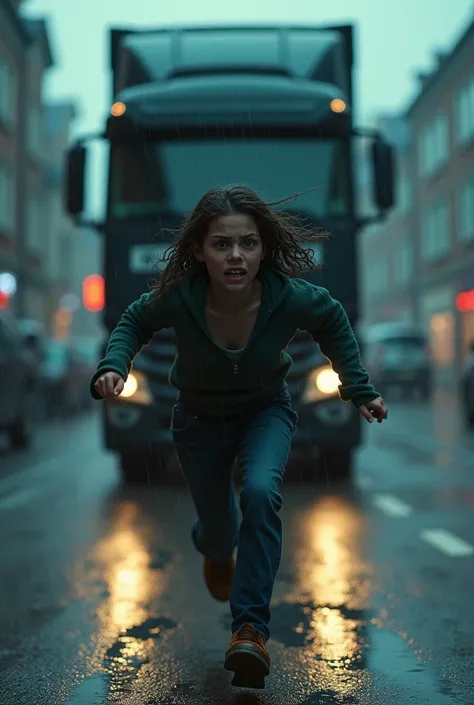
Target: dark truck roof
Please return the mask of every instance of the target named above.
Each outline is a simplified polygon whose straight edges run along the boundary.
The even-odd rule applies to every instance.
[[[352,26],[331,27],[237,26],[228,26],[163,28],[156,30],[111,30],[111,66],[117,81],[115,92],[138,83],[168,80],[178,76],[202,73],[212,70],[243,71],[260,71],[332,83],[342,89],[349,99],[348,77],[352,66]]]
[[[324,117],[333,98],[341,98],[350,107],[352,103],[352,26],[326,28],[314,27],[296,27],[214,26],[170,28],[155,30],[111,30],[111,59],[113,75],[113,100],[121,100],[130,106],[135,124],[163,126],[177,120],[184,123],[208,112],[222,123],[226,110],[230,121],[236,118],[235,107],[242,115],[251,110],[254,122],[261,107],[263,123],[272,114],[285,123],[285,115],[300,114],[299,123],[317,124]]]

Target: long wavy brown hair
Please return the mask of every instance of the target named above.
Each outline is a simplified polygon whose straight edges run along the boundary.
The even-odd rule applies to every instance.
[[[314,260],[314,251],[301,243],[318,242],[328,235],[322,229],[309,226],[302,219],[273,207],[296,200],[302,193],[297,193],[276,202],[266,202],[248,186],[241,185],[212,188],[202,197],[177,233],[176,240],[165,253],[164,258],[159,261],[167,265],[152,284],[156,297],[161,297],[191,271],[206,267],[194,257],[194,247],[202,245],[212,219],[233,213],[242,213],[251,216],[256,222],[263,246],[265,261],[284,274],[293,277],[319,266]]]

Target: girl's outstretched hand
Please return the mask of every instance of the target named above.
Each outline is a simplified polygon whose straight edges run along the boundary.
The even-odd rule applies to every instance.
[[[384,401],[382,397],[378,397],[370,402],[359,407],[360,412],[369,423],[372,423],[375,418],[379,424],[385,419],[387,419],[388,414],[388,410],[385,405]]]
[[[106,399],[115,398],[123,391],[124,385],[124,379],[117,372],[109,371],[100,376],[97,380],[94,386],[96,390],[102,398]]]

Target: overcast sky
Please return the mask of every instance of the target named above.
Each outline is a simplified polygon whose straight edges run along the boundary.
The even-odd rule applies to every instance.
[[[356,49],[358,111],[361,118],[368,121],[381,110],[397,110],[405,105],[416,89],[415,73],[432,66],[434,50],[450,47],[474,16],[474,0],[299,0],[235,0],[231,3],[214,0],[175,0],[168,2],[153,0],[25,0],[25,11],[31,15],[49,17],[51,43],[56,65],[46,82],[47,96],[55,98],[73,97],[82,113],[75,129],[87,130],[100,128],[110,103],[110,89],[107,65],[108,59],[107,27],[116,25],[139,26],[180,23],[231,22],[239,21],[263,23],[275,20],[326,24],[353,21],[357,22]]]

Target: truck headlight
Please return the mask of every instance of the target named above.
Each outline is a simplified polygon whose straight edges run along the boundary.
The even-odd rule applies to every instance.
[[[124,389],[119,396],[119,399],[126,401],[130,401],[136,404],[148,405],[152,403],[152,397],[146,376],[137,370],[132,373],[130,373],[125,383]]]
[[[311,372],[303,397],[304,402],[314,402],[337,396],[339,387],[341,383],[339,377],[330,365],[318,368]]]

